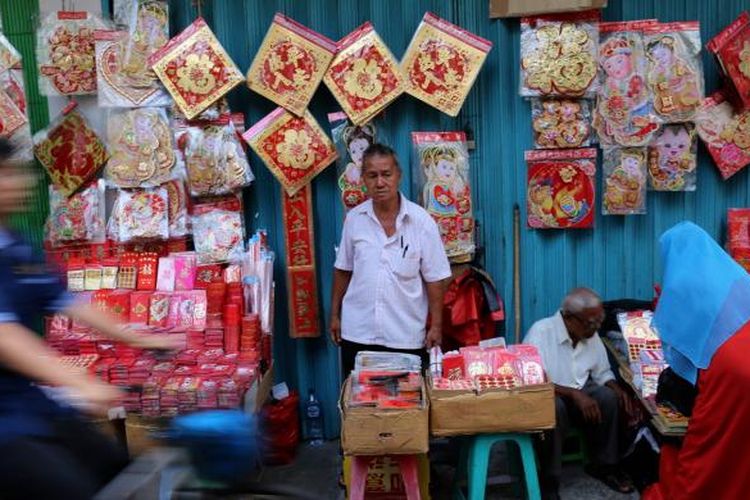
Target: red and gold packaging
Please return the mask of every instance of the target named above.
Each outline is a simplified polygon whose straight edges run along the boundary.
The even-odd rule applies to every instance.
[[[73,100],[63,111],[62,116],[50,126],[44,134],[35,136],[34,147],[34,153],[36,157],[46,170],[52,182],[65,196],[69,196],[94,177],[107,160],[108,156],[105,146],[81,114],[74,110],[76,104]]]
[[[164,328],[166,327],[170,308],[170,295],[166,293],[156,292],[151,295],[149,313],[148,324],[153,327]]]
[[[152,292],[144,292],[132,292],[130,298],[130,305],[129,322],[136,324],[148,324],[149,320],[149,315]]]
[[[247,74],[247,83],[249,88],[299,116],[304,113],[337,50],[336,43],[289,18],[277,12]]]
[[[362,125],[384,109],[404,91],[404,83],[400,68],[394,56],[375,31],[371,23],[366,22],[337,43],[338,51],[324,77],[325,83],[346,113],[355,125]]]
[[[180,34],[173,38],[163,47],[149,57],[148,62],[173,98],[178,107],[188,119],[193,119],[244,80],[243,76],[203,19],[198,18]]]
[[[128,252],[123,254],[120,259],[120,266],[118,272],[118,288],[132,289],[136,289],[138,254]]]
[[[108,312],[115,317],[119,323],[128,323],[130,320],[130,313],[131,307],[130,303],[131,297],[131,292],[124,290],[115,290],[108,294],[106,299]]]
[[[289,333],[292,338],[303,338],[318,337],[320,333],[319,309],[314,248],[314,231],[312,213],[312,195],[310,187],[306,186],[294,195],[289,196],[282,192],[282,205],[286,250],[289,310]]]
[[[401,67],[405,80],[406,92],[441,111],[451,116],[457,116],[492,46],[491,42],[475,35],[427,11],[424,16],[401,61]]]
[[[731,81],[744,106],[750,108],[750,15],[746,10],[733,22],[707,43],[707,49],[715,55],[723,71]]]
[[[336,159],[338,155],[334,145],[308,110],[300,118],[279,107],[262,119],[243,134],[243,138],[263,161],[287,192],[291,195],[306,185]]]
[[[137,261],[137,290],[155,290],[156,288],[158,264],[158,255],[155,253],[139,253]]]
[[[222,282],[222,266],[219,264],[208,264],[206,265],[198,265],[196,273],[195,284],[195,289],[207,289],[209,284],[212,283]]]

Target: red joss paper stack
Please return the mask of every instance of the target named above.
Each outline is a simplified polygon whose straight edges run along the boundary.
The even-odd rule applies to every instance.
[[[239,341],[239,347],[242,359],[259,361],[261,351],[261,342],[262,336],[260,319],[258,314],[248,314],[242,320],[242,329]]]

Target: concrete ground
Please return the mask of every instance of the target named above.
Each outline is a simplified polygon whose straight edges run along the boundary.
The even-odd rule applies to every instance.
[[[300,446],[295,461],[290,465],[265,468],[262,473],[263,480],[275,484],[292,484],[303,488],[317,498],[328,500],[345,499],[345,491],[338,486],[338,477],[341,465],[338,441],[329,441],[318,447],[313,447],[307,444]],[[634,500],[639,498],[638,494],[624,495],[612,491],[598,481],[585,474],[580,464],[565,465],[560,493],[563,500]],[[433,500],[451,499],[450,488],[456,459],[455,448],[444,440],[431,444],[431,472],[432,495]],[[514,479],[510,474],[505,452],[503,446],[498,446],[493,450],[486,499],[501,500],[520,498],[520,492],[515,484],[510,482]]]

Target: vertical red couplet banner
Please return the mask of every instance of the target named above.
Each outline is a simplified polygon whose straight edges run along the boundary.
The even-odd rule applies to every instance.
[[[292,338],[320,337],[319,305],[318,301],[314,245],[314,231],[312,215],[312,193],[309,183],[297,191],[292,197],[282,188],[284,230],[286,247],[287,281],[290,326],[289,333]]]

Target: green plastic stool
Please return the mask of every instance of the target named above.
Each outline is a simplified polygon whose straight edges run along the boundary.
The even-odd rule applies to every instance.
[[[483,434],[465,438],[461,448],[459,459],[459,465],[454,482],[453,493],[454,499],[465,499],[459,483],[468,476],[468,500],[483,500],[485,496],[489,459],[492,447],[495,443],[503,441],[513,441],[518,445],[524,472],[525,482],[528,498],[532,500],[537,500],[541,498],[531,434],[515,433],[501,433],[497,434]]]
[[[561,459],[562,463],[580,462],[584,465],[586,465],[590,462],[588,453],[588,449],[586,439],[582,430],[574,427],[568,431],[563,444],[563,450],[567,443],[574,441],[577,443],[577,451],[574,451],[562,454]]]

